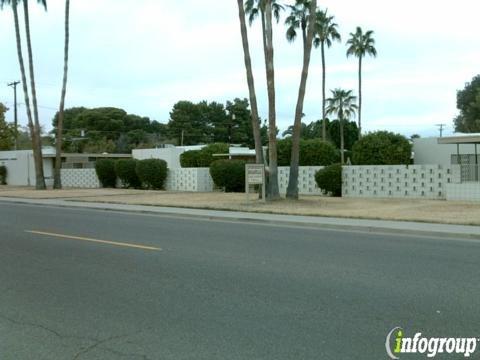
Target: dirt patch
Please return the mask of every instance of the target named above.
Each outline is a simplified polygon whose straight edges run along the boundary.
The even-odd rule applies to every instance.
[[[282,200],[266,203],[259,201],[256,195],[251,195],[248,201],[245,194],[207,193],[198,193],[150,191],[119,189],[81,189],[37,191],[27,188],[0,187],[0,196],[36,199],[65,199],[76,201],[96,202],[156,206],[259,212],[277,214],[302,215],[370,219],[414,221],[437,223],[475,225],[480,225],[480,203],[466,202],[450,202],[438,200],[392,199],[331,198],[316,196],[309,196],[301,197],[299,201]]]

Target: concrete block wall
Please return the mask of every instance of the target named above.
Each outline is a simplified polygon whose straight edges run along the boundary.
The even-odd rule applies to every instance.
[[[447,184],[446,199],[453,201],[480,201],[480,182],[467,182],[465,183],[453,183]]]
[[[169,169],[168,176],[166,182],[166,190],[171,191],[180,191],[203,192],[213,192],[214,184],[209,172],[209,168],[175,168],[173,169]]]
[[[446,199],[447,184],[460,182],[460,170],[458,166],[432,165],[411,165],[409,166],[347,166],[343,167],[343,197],[350,197],[409,198],[430,199]]]
[[[63,187],[72,188],[100,188],[101,186],[95,170],[96,169],[61,169],[61,178]]]
[[[322,191],[318,187],[315,180],[315,173],[319,170],[323,168],[322,166],[313,166],[309,167],[305,166],[303,167],[299,167],[299,176],[298,180],[299,194],[306,195],[323,195]],[[287,190],[289,178],[290,167],[279,167],[278,169],[279,189],[281,194],[285,195]]]

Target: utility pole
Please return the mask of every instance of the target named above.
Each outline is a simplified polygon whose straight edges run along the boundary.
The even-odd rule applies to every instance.
[[[20,83],[20,81],[14,81],[16,82],[9,83],[8,86],[13,88],[14,90],[14,128],[15,126],[14,134],[15,140],[14,145],[14,149],[17,150],[18,144],[18,127],[17,108],[17,87]]]
[[[446,124],[438,124],[435,126],[439,127],[440,137],[441,139],[443,135],[444,126],[445,128]]]
[[[182,130],[181,133],[181,145],[183,148],[184,140],[184,130]]]

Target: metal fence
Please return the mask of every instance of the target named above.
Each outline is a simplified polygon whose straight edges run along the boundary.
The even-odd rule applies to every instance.
[[[464,165],[460,165],[461,181],[462,183],[469,182],[480,182],[480,165],[476,164],[466,164]]]

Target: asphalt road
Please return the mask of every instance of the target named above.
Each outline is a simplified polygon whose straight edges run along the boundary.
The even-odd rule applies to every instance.
[[[399,326],[412,335],[418,331],[430,336],[480,337],[480,242],[476,241],[333,231],[295,227],[201,220],[78,209],[0,203],[0,360],[103,359],[336,359],[386,359],[385,337],[392,328]]]

